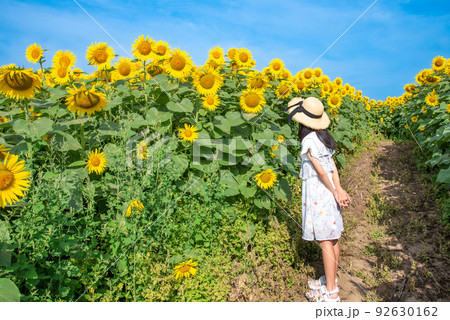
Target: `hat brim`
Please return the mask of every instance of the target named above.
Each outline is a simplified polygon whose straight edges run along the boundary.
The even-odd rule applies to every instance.
[[[330,123],[331,122],[329,117],[325,111],[322,114],[321,118],[315,119],[307,116],[306,114],[302,113],[297,113],[291,118],[294,120],[306,126],[316,130],[325,129],[329,127]],[[289,111],[291,111],[290,108]]]

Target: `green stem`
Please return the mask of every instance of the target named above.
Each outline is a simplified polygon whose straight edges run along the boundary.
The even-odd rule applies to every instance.
[[[80,126],[80,138],[82,150],[81,159],[82,161],[84,158],[85,149],[85,145],[84,128],[84,123],[81,123]]]
[[[146,103],[146,107],[147,109],[148,96],[147,98],[146,87],[146,73],[147,75],[146,67],[146,62],[147,61],[143,60],[144,72],[144,80],[143,85],[144,91],[144,95]]]

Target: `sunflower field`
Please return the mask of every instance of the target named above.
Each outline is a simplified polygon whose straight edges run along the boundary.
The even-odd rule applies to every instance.
[[[35,43],[28,47],[25,54],[36,70],[28,69],[11,64],[0,68],[0,271],[0,287],[13,300],[36,301],[225,301],[229,290],[229,260],[243,259],[248,243],[258,243],[258,250],[264,250],[275,243],[284,249],[281,259],[293,263],[285,232],[281,230],[277,236],[267,233],[267,229],[279,207],[291,200],[292,186],[298,182],[300,144],[297,140],[297,124],[287,122],[286,103],[295,96],[320,98],[331,120],[330,131],[338,144],[337,165],[345,167],[345,157],[377,132],[400,136],[412,133],[429,160],[425,163],[436,171],[436,183],[450,184],[448,136],[449,130],[449,85],[450,62],[440,56],[433,60],[433,69],[422,71],[416,79],[419,85],[407,85],[403,96],[375,102],[338,77],[332,80],[319,69],[306,68],[292,75],[281,59],[274,59],[261,71],[257,71],[250,51],[245,48],[231,48],[225,53],[221,47],[212,48],[204,65],[196,66],[187,52],[142,35],[131,45],[132,57],[119,57],[107,43],[94,43],[87,49],[86,58],[97,70],[89,74],[75,67],[77,57],[70,51],[56,51],[49,66],[47,51]]]

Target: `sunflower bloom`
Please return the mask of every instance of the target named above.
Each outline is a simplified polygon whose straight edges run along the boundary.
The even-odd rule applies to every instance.
[[[128,78],[133,77],[135,72],[136,66],[136,64],[132,62],[130,58],[120,57],[118,61],[114,64],[117,79],[124,79]]]
[[[279,135],[278,138],[278,143],[280,143],[280,144],[284,142],[285,141],[285,137],[283,135]]]
[[[156,42],[154,46],[155,60],[159,60],[166,59],[168,56],[170,52],[170,47],[167,42],[160,40]]]
[[[280,59],[274,58],[269,64],[269,68],[270,72],[274,75],[278,75],[279,74],[283,71],[284,67],[284,64],[282,60]]]
[[[437,106],[439,102],[438,100],[438,96],[435,91],[435,89],[433,89],[432,93],[426,95],[425,100],[426,104],[430,106]]]
[[[26,191],[29,187],[31,181],[25,180],[32,174],[28,171],[24,171],[24,160],[18,161],[18,156],[13,154],[6,154],[6,156],[0,163],[0,203],[3,209],[8,203],[11,205],[19,201],[18,197],[24,197],[23,191]]]
[[[225,58],[223,53],[223,49],[220,47],[217,46],[211,49],[210,50],[208,56],[209,60],[211,60],[220,65],[224,64],[225,62]]]
[[[142,141],[138,144],[137,145],[137,150],[136,148],[138,158],[141,159],[146,159],[148,156],[148,151],[147,149],[148,145],[149,144],[144,141]]]
[[[33,73],[31,68],[25,69],[20,68],[13,64],[5,66],[0,67],[0,92],[14,99],[19,100],[25,98],[32,98],[35,94],[36,89],[41,86],[41,80],[38,74]]]
[[[31,45],[26,49],[26,58],[29,62],[33,63],[37,63],[41,59],[43,55],[43,51],[40,45],[38,45],[35,43]]]
[[[114,57],[114,49],[106,44],[108,43],[94,43],[89,46],[86,54],[86,58],[90,65],[96,66],[100,70],[106,69],[110,67],[110,63]]]
[[[60,66],[66,68],[72,68],[75,64],[76,60],[76,56],[71,51],[67,50],[65,52],[61,50],[60,50],[55,53],[55,54],[52,61],[54,67],[55,66]]]
[[[97,174],[101,174],[104,170],[106,167],[107,160],[104,152],[100,152],[96,149],[93,151],[89,152],[88,157],[86,160],[87,166],[86,164],[87,169],[88,167],[89,173],[96,172]]]
[[[411,119],[411,121],[415,123],[416,122],[418,121],[418,117],[417,116],[413,116]]]
[[[308,68],[301,73],[302,80],[303,78],[304,80],[304,81],[308,83],[313,81],[313,78],[314,74],[312,69]]]
[[[247,88],[250,89],[259,90],[257,91],[263,92],[268,84],[268,82],[265,77],[261,72],[256,72],[252,74],[252,75],[248,77]]]
[[[218,95],[216,94],[210,94],[203,97],[202,98],[203,101],[202,104],[205,109],[212,111],[216,110],[220,103],[220,100]]]
[[[221,88],[224,79],[220,75],[218,71],[211,68],[206,68],[208,69],[201,70],[195,73],[193,77],[194,85],[199,93],[203,95],[214,94]]]
[[[7,156],[9,153],[5,151],[11,150],[10,149],[6,147],[6,143],[5,143],[1,145],[0,146],[0,160],[3,161],[4,161]]]
[[[252,55],[250,51],[248,49],[244,48],[241,48],[237,50],[234,56],[234,59],[239,67],[242,68],[247,68],[251,66],[251,61]]]
[[[286,98],[289,96],[292,91],[292,86],[290,82],[285,80],[282,80],[276,90],[276,95],[277,97]]]
[[[257,113],[261,111],[262,110],[262,106],[266,103],[266,101],[264,97],[260,91],[252,89],[250,89],[243,92],[240,98],[240,104],[243,110],[248,113]]]
[[[441,56],[437,56],[433,59],[432,64],[433,71],[434,70],[439,72],[445,69],[447,60]]]
[[[404,126],[406,130],[407,128],[408,130],[409,126],[407,124]]]
[[[51,72],[50,76],[53,80],[53,82],[62,85],[64,85],[68,83],[70,79],[70,74],[69,69],[63,66],[58,65],[54,65]]]
[[[97,111],[99,112],[103,110],[107,103],[107,101],[104,93],[96,91],[95,86],[90,89],[86,88],[84,83],[78,88],[74,87],[67,90],[70,95],[66,100],[66,104],[68,105],[68,110],[76,113],[77,112],[81,115],[87,114],[90,115]]]
[[[264,171],[263,171],[255,176],[255,179],[258,185],[262,188],[267,189],[272,188],[277,179],[275,173],[271,170],[273,169],[268,169]]]
[[[235,60],[235,56],[238,50],[237,48],[231,48],[227,51],[227,55],[226,55],[230,61],[233,60]]]
[[[151,62],[153,63],[149,63],[146,67],[146,76],[150,76],[152,78],[157,75],[160,74],[164,74],[165,72],[164,64],[161,62]],[[144,75],[143,71],[140,75],[141,82],[142,81],[144,81]]]
[[[145,38],[144,35],[140,35],[135,41],[132,45],[133,50],[132,51],[134,57],[138,58],[143,61],[148,61],[153,59],[156,55],[156,50],[154,50],[155,44],[155,42],[147,35]]]
[[[422,126],[418,129],[421,131],[424,131],[425,129],[426,128]]]
[[[165,66],[167,73],[177,78],[181,79],[185,77],[190,74],[192,67],[193,63],[190,57],[186,52],[179,49],[173,49],[165,61]]]
[[[198,138],[199,133],[197,132],[198,128],[185,123],[184,125],[185,127],[184,129],[180,128],[178,129],[179,133],[179,137],[184,141],[191,142],[191,143]]]
[[[197,261],[193,263],[191,258],[188,262],[183,262],[174,267],[174,270],[173,275],[174,275],[176,279],[185,277],[186,278],[190,277],[190,275],[195,275],[197,271],[194,267],[198,265]]]
[[[144,209],[144,205],[139,201],[141,200],[136,199],[132,201],[131,202],[128,206],[126,213],[126,216],[129,217],[131,216],[133,208],[139,212],[140,212]]]
[[[328,97],[327,102],[330,107],[335,109],[340,107],[342,103],[342,98],[340,95],[336,94],[333,94]],[[368,112],[370,110],[369,108]]]

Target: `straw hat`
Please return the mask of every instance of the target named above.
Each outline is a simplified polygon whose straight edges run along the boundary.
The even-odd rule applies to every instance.
[[[289,115],[288,122],[292,119],[310,128],[318,130],[328,128],[330,121],[329,117],[324,111],[324,106],[320,100],[314,97],[309,97],[305,99],[299,97],[295,97],[289,101],[288,106],[284,111],[288,111]]]

